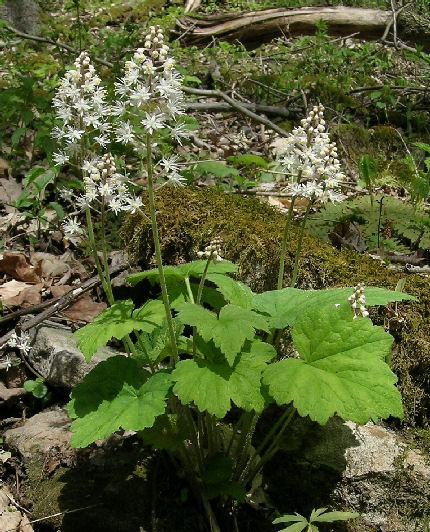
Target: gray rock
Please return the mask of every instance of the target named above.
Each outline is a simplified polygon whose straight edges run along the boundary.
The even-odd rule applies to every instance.
[[[109,347],[100,347],[92,358],[88,364],[78,347],[75,339],[72,334],[68,329],[44,326],[40,326],[35,333],[29,358],[31,364],[43,377],[46,383],[55,386],[70,389],[83,379],[86,374],[101,361],[121,353]]]
[[[0,16],[13,26],[16,29],[25,33],[33,35],[40,35],[41,23],[40,25],[39,7],[36,0],[6,0],[0,7]]]
[[[62,462],[71,460],[74,455],[75,451],[71,449],[69,443],[71,435],[70,428],[71,421],[66,412],[65,408],[56,407],[42,412],[28,419],[22,426],[5,431],[4,435],[4,440],[8,447],[19,453],[26,460],[36,460],[41,463],[46,463],[50,457],[61,457]]]
[[[426,530],[426,518],[430,511],[430,465],[427,457],[417,449],[410,448],[400,435],[392,430],[370,422],[363,426],[350,422],[343,423],[340,419],[333,418],[323,427],[316,426],[312,432],[312,438],[306,437],[307,444],[302,447],[300,454],[312,464],[324,465],[340,473],[340,480],[333,491],[331,500],[335,506],[359,512],[361,517],[360,530],[384,532],[413,532]]]

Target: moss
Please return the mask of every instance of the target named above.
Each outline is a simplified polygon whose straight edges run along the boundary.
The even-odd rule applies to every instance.
[[[165,264],[175,264],[182,260],[188,261],[196,258],[196,251],[208,243],[213,236],[220,236],[224,241],[224,257],[239,265],[239,276],[256,292],[276,288],[280,244],[285,220],[284,215],[255,198],[227,195],[214,189],[187,187],[178,188],[164,187],[157,193],[157,207],[161,245]],[[398,304],[394,313],[382,308],[373,312],[375,323],[386,324],[396,341],[392,357],[392,367],[399,377],[399,384],[403,395],[407,421],[424,426],[428,421],[428,408],[430,404],[430,279],[407,273],[405,290],[419,298],[419,302]],[[398,281],[404,274],[388,270],[370,258],[348,250],[339,251],[307,234],[304,239],[298,282],[299,286],[314,289],[354,285],[363,280],[368,285],[394,289]],[[128,217],[122,226],[121,235],[129,254],[145,267],[154,267],[151,231],[148,220],[137,214]],[[297,229],[293,227],[287,244],[286,283],[288,282],[296,249]]]

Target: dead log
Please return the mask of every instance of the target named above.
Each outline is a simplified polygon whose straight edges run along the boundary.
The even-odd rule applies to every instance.
[[[314,34],[316,30],[315,24],[322,20],[326,21],[328,34],[337,37],[345,37],[353,34],[357,38],[368,40],[377,40],[381,38],[393,17],[390,11],[339,6],[337,7],[308,7],[297,9],[278,8],[240,13],[222,13],[204,16],[185,16],[177,20],[177,24],[174,33],[184,44],[205,45],[214,39],[224,40],[231,42],[238,41],[248,48],[252,48],[280,36],[295,37],[293,36]],[[419,23],[420,31],[413,32],[415,43],[423,46],[425,51],[430,51],[430,31],[428,25]],[[406,38],[412,34],[410,28],[411,18],[405,19],[406,23],[402,23],[403,12],[398,21],[398,36],[401,40],[404,34]]]

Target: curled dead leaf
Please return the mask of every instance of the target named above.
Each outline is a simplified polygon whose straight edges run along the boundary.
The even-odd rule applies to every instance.
[[[35,271],[33,266],[28,263],[24,254],[20,253],[14,253],[4,252],[2,260],[0,262],[0,271],[11,276],[16,280],[31,283],[36,283],[40,282],[40,278]]]

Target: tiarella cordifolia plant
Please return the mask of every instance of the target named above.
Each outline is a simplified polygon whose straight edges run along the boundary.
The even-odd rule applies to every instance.
[[[230,277],[237,271],[236,265],[222,258],[222,241],[218,236],[196,255],[200,260],[176,266],[163,266],[158,236],[155,202],[154,178],[159,175],[174,185],[181,183],[175,158],[154,160],[158,141],[168,134],[180,142],[184,133],[177,121],[181,107],[180,79],[175,72],[160,30],[152,27],[144,45],[126,65],[125,76],[115,85],[119,100],[112,108],[121,121],[110,129],[116,141],[130,144],[141,158],[148,184],[148,202],[157,268],[128,276],[129,283],[134,286],[144,279],[161,287],[161,296],[136,309],[132,300],[114,302],[110,288],[105,247],[103,251],[103,270],[98,260],[89,212],[94,201],[101,202],[101,216],[108,206],[117,212],[115,199],[130,210],[130,202],[124,204],[115,178],[116,162],[109,152],[87,158],[91,142],[103,148],[92,128],[80,152],[71,145],[76,134],[68,134],[68,149],[78,160],[82,155],[90,243],[110,306],[92,322],[75,333],[80,348],[88,362],[99,347],[114,337],[124,339],[127,355],[118,355],[98,364],[72,392],[68,410],[73,420],[71,444],[77,447],[83,447],[121,428],[138,432],[144,443],[166,450],[184,474],[206,514],[212,531],[220,531],[212,499],[220,510],[231,509],[230,499],[242,501],[252,499],[253,479],[278,450],[287,427],[298,414],[323,424],[333,415],[361,423],[380,417],[402,416],[401,398],[395,386],[396,378],[384,361],[392,342],[391,336],[364,316],[362,287],[315,291],[288,288],[255,294],[244,284]],[[273,402],[280,406],[281,414],[264,439],[255,439],[255,428],[266,407]],[[406,294],[369,287],[365,290],[367,306],[413,298]],[[324,136],[317,155],[325,163],[332,180],[339,174],[333,148]],[[322,133],[323,124],[319,112],[303,125],[308,150]],[[286,328],[290,331],[297,358],[287,358],[276,342]],[[314,191],[322,187],[324,193],[332,188],[321,184],[323,175],[315,158]],[[352,294],[361,313],[352,312],[348,297]],[[70,233],[76,225],[72,217],[65,226]],[[81,81],[85,80],[86,66],[81,68]]]
[[[324,108],[320,103],[312,109],[306,118],[301,120],[301,126],[295,127],[289,137],[278,140],[274,145],[278,165],[289,181],[286,190],[292,196],[286,222],[281,249],[281,256],[278,280],[278,289],[282,288],[287,237],[296,199],[300,197],[308,199],[308,205],[302,223],[292,277],[291,286],[295,285],[303,234],[308,215],[313,204],[318,201],[339,201],[340,194],[339,187],[341,181],[344,177],[338,157],[336,144],[330,141],[329,135],[325,127]]]

